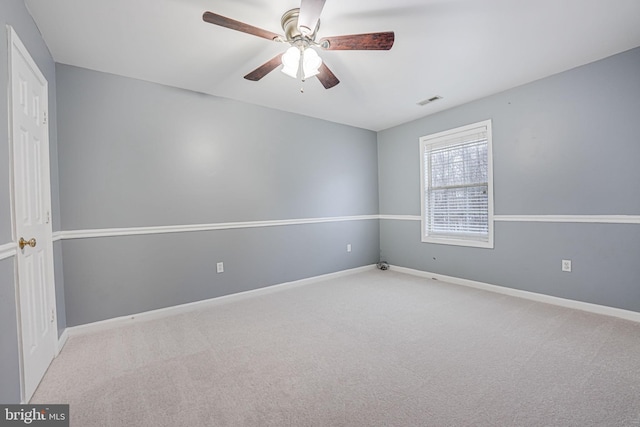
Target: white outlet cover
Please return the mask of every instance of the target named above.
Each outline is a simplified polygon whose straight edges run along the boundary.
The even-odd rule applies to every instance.
[[[571,260],[562,260],[562,271],[565,272],[570,272],[572,271]]]
[[[224,267],[223,262],[219,262],[218,264],[217,262],[217,273],[221,273],[224,272]]]

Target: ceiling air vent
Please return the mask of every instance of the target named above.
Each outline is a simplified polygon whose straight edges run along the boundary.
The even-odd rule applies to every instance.
[[[417,105],[423,106],[438,100],[442,99],[442,97],[440,96],[434,96],[430,98],[417,103]]]

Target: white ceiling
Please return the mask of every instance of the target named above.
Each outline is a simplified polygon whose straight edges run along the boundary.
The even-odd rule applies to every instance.
[[[183,88],[378,131],[630,49],[640,45],[640,0],[327,0],[322,16],[319,37],[393,30],[397,37],[391,51],[320,51],[320,56],[342,82],[337,86],[326,91],[314,77],[303,84],[276,70],[258,82],[246,81],[243,76],[286,49],[285,45],[203,22],[202,12],[211,11],[282,35],[280,18],[285,11],[300,6],[298,0],[25,0],[56,62]],[[438,94],[444,99],[422,107],[415,104]]]

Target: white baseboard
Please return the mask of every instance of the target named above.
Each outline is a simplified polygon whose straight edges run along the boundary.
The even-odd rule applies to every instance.
[[[60,350],[66,341],[67,337],[82,335],[111,329],[135,323],[164,318],[190,312],[204,309],[233,301],[237,301],[256,296],[269,294],[283,290],[358,273],[375,269],[375,265],[371,265],[322,275],[290,282],[268,286],[261,288],[190,303],[114,318],[66,328],[60,338],[60,343],[59,348]]]
[[[68,332],[68,328],[66,328],[60,336],[58,340],[58,345],[56,353],[56,358],[60,352],[63,348],[67,341],[69,335]]]
[[[526,291],[504,287],[466,279],[402,267],[396,266],[390,266],[391,270],[416,276],[474,288],[521,298],[568,308],[580,310],[593,313],[615,317],[640,323],[640,312],[637,312],[595,304],[572,300]]]
[[[136,323],[159,319],[204,309],[233,301],[239,301],[247,298],[274,293],[282,290],[305,285],[375,269],[375,265],[371,265],[342,271],[265,287],[200,301],[124,316],[66,328],[59,338],[58,352],[61,350],[69,337],[98,332]],[[494,285],[486,283],[392,265],[391,270],[411,275],[474,288],[545,303],[619,318],[640,323],[640,313],[632,311],[572,300]]]

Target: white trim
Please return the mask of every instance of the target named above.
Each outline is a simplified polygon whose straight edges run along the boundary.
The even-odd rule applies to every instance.
[[[424,278],[447,282],[452,284],[464,286],[525,299],[588,312],[603,315],[615,317],[631,321],[640,323],[640,312],[627,310],[595,304],[572,300],[526,291],[470,280],[402,267],[394,266],[390,266],[391,270]]]
[[[491,236],[490,234],[488,242],[483,240],[477,240],[471,237],[465,239],[465,238],[456,239],[452,237],[423,236],[422,243],[437,244],[457,246],[470,247],[489,249],[493,249],[494,247]]]
[[[379,219],[384,220],[394,220],[413,221],[421,221],[421,216],[417,215],[379,215]]]
[[[640,224],[640,215],[494,215],[494,221],[509,222],[534,222],[557,223],[592,223],[615,224]],[[415,215],[379,215],[379,219],[390,220],[405,220],[420,221],[422,217]]]
[[[58,232],[61,239],[78,239],[83,238],[108,237],[153,234],[178,233],[200,231],[204,231],[234,229],[282,226],[325,223],[364,220],[377,220],[379,215],[363,215],[361,216],[329,217],[321,218],[312,218],[285,220],[275,220],[221,223],[185,225],[142,227],[119,228],[84,230],[74,230]]]
[[[283,283],[200,301],[178,305],[120,317],[95,322],[66,328],[65,332],[70,337],[102,331],[146,321],[164,318],[207,308],[234,301],[237,301],[262,295],[266,295],[286,289],[307,285],[330,279],[346,276],[366,271],[376,269],[375,264],[366,266],[322,275],[290,282]]]
[[[439,147],[452,145],[450,141],[453,139],[463,140],[470,135],[476,135],[484,132],[491,133],[491,119],[487,119],[482,121],[449,129],[436,133],[420,137],[420,141],[433,146]]]
[[[234,229],[312,224],[351,221],[373,220],[421,221],[421,215],[384,215],[370,215],[295,219],[221,223],[163,226],[116,228],[58,231],[53,233],[53,242],[70,239],[157,234]],[[556,222],[573,223],[605,223],[640,224],[640,215],[494,215],[494,221],[511,222],[545,222],[552,223]],[[15,246],[12,251],[10,247],[15,244],[0,245],[0,259],[6,258],[15,255]]]
[[[56,354],[56,358],[62,350],[68,339],[69,335],[67,328],[65,328],[63,332],[60,336],[58,340],[58,344]]]
[[[16,244],[12,242],[13,243],[9,243],[1,245],[0,246],[0,260],[6,259],[16,255],[17,253]]]
[[[494,215],[494,221],[515,222],[538,222],[561,223],[593,223],[640,224],[640,215]]]

